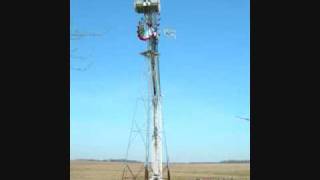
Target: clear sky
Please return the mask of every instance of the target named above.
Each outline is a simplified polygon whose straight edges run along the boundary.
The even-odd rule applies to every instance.
[[[250,13],[249,0],[205,0],[199,1],[161,0],[161,28],[175,28],[177,35],[176,39],[161,36],[159,45],[161,84],[163,99],[163,118],[165,125],[170,160],[183,162],[194,161],[216,161],[234,159],[250,159],[250,122],[239,119],[235,116],[250,117]],[[86,71],[71,70],[71,97],[70,138],[71,136],[70,153],[71,159],[88,158],[102,159],[117,158],[124,158],[126,151],[136,100],[146,93],[146,64],[144,59],[139,53],[145,50],[146,44],[138,39],[136,35],[136,27],[141,15],[134,12],[133,5],[133,0],[119,0],[115,1],[97,0],[71,0],[71,30],[94,33],[102,33],[104,36],[88,37],[71,41],[72,57],[70,61],[73,68],[83,68],[88,64],[93,63]],[[143,160],[143,153],[139,147],[134,147],[130,152],[129,159]],[[143,122],[143,107],[141,103],[137,106],[137,121]]]

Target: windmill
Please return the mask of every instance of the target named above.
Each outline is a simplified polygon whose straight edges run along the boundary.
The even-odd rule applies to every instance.
[[[150,112],[151,117],[147,120],[151,122],[151,126],[146,132],[146,156],[144,166],[144,180],[157,180],[170,179],[170,173],[169,168],[168,159],[165,167],[163,169],[163,141],[165,138],[163,128],[161,105],[161,100],[162,98],[160,84],[159,61],[159,55],[158,48],[160,33],[159,33],[160,0],[134,0],[134,8],[136,12],[143,15],[143,16],[138,23],[137,30],[137,35],[140,40],[146,42],[147,46],[147,50],[139,54],[145,57],[148,63],[149,71],[149,90],[150,102],[147,102],[151,105]],[[133,173],[129,166],[126,166],[123,173],[122,179],[137,179],[139,176]],[[151,160],[149,160],[149,139],[151,139]],[[166,36],[172,36],[175,32],[168,31]],[[129,170],[129,177],[127,174]],[[149,129],[152,132],[149,133]]]

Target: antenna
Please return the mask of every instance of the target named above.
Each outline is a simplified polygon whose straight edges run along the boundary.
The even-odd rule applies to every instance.
[[[176,39],[176,30],[174,29],[168,28],[164,28],[163,31],[164,35],[169,38],[173,38]]]
[[[79,30],[75,30],[75,31],[70,33],[70,39],[73,40],[78,40],[85,37],[96,37],[103,36],[103,33],[99,33],[87,32],[79,32]]]
[[[250,121],[250,118],[247,118],[236,116],[236,118],[248,121]]]
[[[79,40],[86,37],[96,37],[103,36],[103,33],[99,33],[85,32],[81,32],[78,30],[76,30],[70,33],[70,40]],[[84,60],[88,59],[87,57],[79,56],[75,55],[76,52],[78,52],[78,48],[74,48],[70,50],[70,59],[77,60],[83,64]],[[70,66],[72,70],[81,71],[85,71],[89,69],[93,64],[93,61],[89,62],[84,64],[87,64],[82,67],[75,67],[71,65]]]

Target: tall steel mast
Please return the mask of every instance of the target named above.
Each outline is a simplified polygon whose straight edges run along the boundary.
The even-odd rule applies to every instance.
[[[152,113],[152,123],[153,127],[152,132],[152,172],[153,172],[152,176],[152,180],[162,179],[162,123],[161,100],[160,78],[159,73],[159,60],[158,47],[157,49],[158,43],[158,39],[152,37],[148,42],[147,56],[149,60],[150,64],[151,80],[151,85]],[[156,17],[155,13],[150,15],[146,15],[146,19],[152,19],[153,22],[156,23]]]
[[[161,100],[160,78],[159,69],[159,59],[158,44],[159,40],[158,29],[159,24],[158,21],[160,9],[160,0],[135,0],[135,8],[136,12],[144,14],[144,18],[143,22],[138,23],[141,27],[143,33],[138,33],[140,39],[147,42],[147,50],[141,54],[145,56],[148,60],[149,65],[150,69],[151,99],[151,104],[152,108],[151,110],[152,132],[152,148],[151,173],[150,180],[163,180],[162,167],[162,123]],[[148,169],[149,162],[145,162]]]

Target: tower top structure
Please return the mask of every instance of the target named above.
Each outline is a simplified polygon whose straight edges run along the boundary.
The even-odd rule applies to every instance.
[[[155,12],[160,12],[160,0],[135,0],[134,3],[134,8],[137,13],[144,13],[142,14],[146,13]]]

